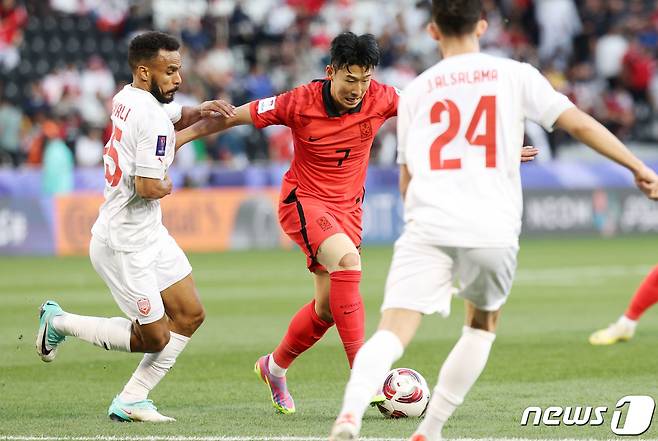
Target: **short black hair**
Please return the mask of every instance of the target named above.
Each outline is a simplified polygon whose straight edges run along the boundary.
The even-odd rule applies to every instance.
[[[156,57],[161,49],[168,51],[175,51],[179,49],[180,44],[176,38],[168,34],[156,31],[150,31],[141,34],[133,38],[129,44],[128,55],[128,62],[133,71],[141,63],[151,60]]]
[[[347,67],[351,65],[355,65],[370,69],[378,65],[380,57],[380,51],[375,37],[371,34],[363,34],[358,36],[351,32],[345,32],[340,34],[332,40],[330,54],[331,59],[330,63],[334,68],[339,69]]]
[[[438,26],[443,34],[447,36],[459,36],[467,34],[473,31],[477,23],[483,16],[483,6],[481,0],[432,0],[432,19]]]

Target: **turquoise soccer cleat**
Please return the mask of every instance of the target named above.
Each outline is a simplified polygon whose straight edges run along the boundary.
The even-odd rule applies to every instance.
[[[36,341],[36,349],[41,359],[45,362],[51,362],[56,356],[60,344],[65,341],[65,336],[57,332],[52,326],[52,319],[57,316],[65,313],[62,309],[55,301],[49,300],[41,304],[39,311],[39,326]]]
[[[152,400],[145,400],[129,403],[123,402],[117,395],[112,402],[108,410],[108,415],[111,420],[119,422],[172,422],[177,420],[173,418],[162,415],[158,411]]]

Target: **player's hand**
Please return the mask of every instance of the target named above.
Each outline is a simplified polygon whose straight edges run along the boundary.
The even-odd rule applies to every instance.
[[[236,116],[235,107],[231,104],[223,100],[209,100],[211,101],[206,101],[200,104],[197,108],[200,112],[201,118],[214,118],[219,117],[228,118]]]
[[[635,178],[635,182],[638,188],[646,195],[653,200],[658,200],[658,175],[650,168],[643,164],[638,170],[634,172]]]
[[[524,146],[521,150],[521,162],[529,162],[534,160],[535,158],[539,153],[539,149],[533,146]]]
[[[162,181],[162,188],[164,193],[162,197],[167,196],[165,195],[171,194],[173,188],[173,184],[171,180],[167,174],[165,174],[165,176],[163,180]]]

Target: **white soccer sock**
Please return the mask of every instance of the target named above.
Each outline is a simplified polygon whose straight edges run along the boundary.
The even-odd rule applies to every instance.
[[[444,424],[462,402],[464,398],[482,372],[487,362],[491,347],[495,339],[495,333],[464,326],[462,335],[446,359],[440,371],[437,384],[433,391],[433,395],[428,406],[425,417],[419,426],[416,432],[425,435],[429,441],[441,440],[441,432]]]
[[[629,318],[625,315],[623,315],[618,319],[617,323],[625,327],[633,330],[634,331],[637,325],[637,320],[633,320]]]
[[[99,317],[84,316],[68,313],[64,313],[53,318],[52,325],[58,333],[65,335],[77,337],[107,350],[112,350],[130,352],[130,346],[131,330],[132,324],[130,320],[120,317],[105,318]]]
[[[128,382],[120,394],[120,399],[124,402],[133,402],[145,400],[150,392],[173,366],[178,356],[184,349],[190,338],[170,331],[170,339],[168,343],[161,352],[144,354],[144,357]]]
[[[275,361],[274,358],[273,354],[270,354],[268,361],[268,368],[271,374],[278,377],[282,377],[286,376],[287,368],[280,367]]]
[[[379,330],[362,346],[355,357],[350,378],[345,391],[343,405],[339,415],[352,414],[356,420],[359,427],[364,413],[370,402],[382,385],[386,375],[395,361],[402,356],[404,348],[397,335],[390,331],[384,330]]]

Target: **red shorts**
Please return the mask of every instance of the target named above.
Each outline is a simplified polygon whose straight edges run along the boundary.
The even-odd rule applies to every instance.
[[[307,257],[307,266],[310,272],[326,269],[317,262],[316,256],[319,246],[329,237],[338,233],[344,233],[350,238],[356,247],[360,249],[362,234],[362,210],[361,206],[350,212],[341,212],[329,207],[322,201],[312,198],[298,198],[292,193],[286,200],[280,202],[278,212],[280,225],[285,233],[300,247]]]

